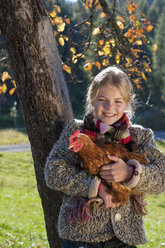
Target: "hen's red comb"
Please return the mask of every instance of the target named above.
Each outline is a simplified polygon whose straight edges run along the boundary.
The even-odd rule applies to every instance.
[[[73,142],[76,137],[77,139],[77,137],[80,133],[80,129],[78,132],[77,130],[74,134],[70,136],[69,141],[71,144]]]

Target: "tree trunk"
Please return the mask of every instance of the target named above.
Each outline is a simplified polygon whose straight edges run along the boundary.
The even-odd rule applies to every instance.
[[[58,138],[63,127],[73,116],[71,105],[69,100],[68,93],[62,70],[61,61],[58,51],[56,42],[54,38],[51,25],[48,17],[39,0],[0,0],[0,26],[6,47],[9,54],[12,69],[17,85],[18,93],[21,105],[31,146],[39,194],[41,199],[44,212],[46,226],[49,244],[51,248],[60,247],[56,228],[57,224],[57,217],[61,200],[59,194],[46,187],[43,172],[46,159],[54,143]]]

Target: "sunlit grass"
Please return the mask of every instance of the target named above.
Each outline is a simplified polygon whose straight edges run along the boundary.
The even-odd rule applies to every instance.
[[[19,152],[15,153],[0,153],[0,220],[0,247],[5,248],[9,247],[18,248],[32,248],[30,247],[39,248],[48,248],[43,214],[40,199],[38,195],[35,176],[32,161],[32,157],[30,152]]]
[[[27,134],[19,130],[9,129],[2,129],[4,130],[0,130],[0,145],[16,144],[23,143],[27,143],[29,142]]]
[[[147,205],[148,214],[144,217],[144,221],[146,233],[148,241],[148,243],[142,246],[138,246],[138,247],[145,248],[154,248],[165,247],[165,193],[161,193],[163,194],[155,195],[150,196],[152,195],[147,196],[148,207]]]
[[[156,141],[156,143],[158,147],[161,151],[165,153],[165,141]]]

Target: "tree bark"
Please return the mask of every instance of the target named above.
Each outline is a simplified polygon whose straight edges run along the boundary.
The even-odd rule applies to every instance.
[[[6,47],[9,54],[12,69],[17,85],[17,89],[21,105],[31,146],[32,154],[34,162],[38,191],[41,199],[44,212],[46,226],[48,239],[51,248],[60,247],[56,228],[57,224],[57,218],[61,199],[58,193],[46,187],[43,172],[46,159],[54,143],[58,138],[63,127],[73,116],[71,105],[69,100],[68,93],[62,70],[62,63],[58,51],[57,45],[53,35],[52,28],[48,17],[40,1],[41,0],[0,0],[0,26]]]

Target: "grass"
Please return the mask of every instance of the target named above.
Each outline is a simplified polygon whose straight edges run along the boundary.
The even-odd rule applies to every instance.
[[[43,214],[40,199],[37,191],[35,178],[32,159],[31,152],[3,153],[0,152],[0,223],[0,248],[5,248],[9,247],[16,248],[48,248]],[[137,246],[140,248],[156,248],[165,247],[165,197],[165,193],[158,195],[151,195],[146,198],[149,203],[147,207],[148,213],[144,218],[146,232],[149,242],[142,246]],[[165,142],[157,142],[158,147],[165,153]]]
[[[148,202],[147,211],[148,209],[148,213],[144,218],[144,222],[148,241],[148,243],[142,246],[137,246],[140,248],[158,248],[163,247],[165,248],[165,200],[165,193],[163,193],[159,195],[148,195],[146,201]],[[161,151],[165,153],[165,141],[156,141],[158,147]]]
[[[0,145],[16,144],[23,143],[27,143],[29,142],[27,134],[22,131],[11,129],[2,129],[4,130],[0,130]]]
[[[17,153],[0,153],[0,217],[0,247],[5,248],[9,247],[16,248],[48,248],[48,245],[44,223],[44,219],[40,199],[36,188],[36,184],[33,167],[31,153],[29,152],[19,152]]]

